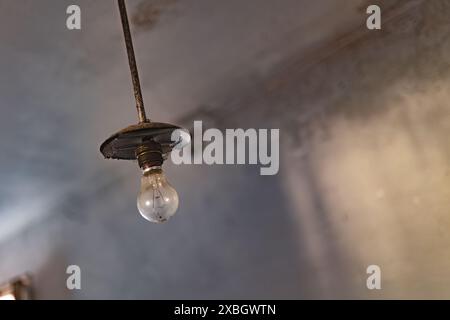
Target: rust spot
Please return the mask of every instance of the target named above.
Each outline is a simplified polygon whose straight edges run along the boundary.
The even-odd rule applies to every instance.
[[[139,3],[132,16],[131,20],[134,26],[139,30],[151,30],[160,20],[162,15],[166,12],[170,10],[176,2],[176,0],[147,0]]]

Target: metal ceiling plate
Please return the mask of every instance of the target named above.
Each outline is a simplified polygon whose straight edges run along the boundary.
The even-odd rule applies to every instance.
[[[145,122],[127,127],[114,134],[103,142],[100,148],[101,152],[105,158],[109,159],[132,160],[136,160],[136,149],[147,141],[153,140],[154,141],[161,144],[163,155],[166,156],[179,141],[171,141],[172,132],[177,129],[183,129],[172,124],[153,122]]]

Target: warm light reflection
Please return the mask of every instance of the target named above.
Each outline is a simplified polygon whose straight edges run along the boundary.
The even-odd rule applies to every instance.
[[[0,300],[16,300],[14,295],[11,293],[6,293],[8,294],[4,294],[0,295]]]
[[[310,261],[319,268],[316,285],[320,288],[321,297],[340,297],[344,286],[352,287],[354,297],[372,298],[358,277],[373,261],[387,269],[391,278],[396,282],[396,290],[382,297],[393,297],[397,294],[409,298],[439,297],[449,292],[445,285],[438,282],[429,283],[427,278],[447,279],[450,239],[447,231],[450,226],[448,211],[450,204],[450,156],[448,142],[450,116],[445,109],[448,90],[440,89],[433,90],[425,87],[423,92],[405,95],[405,106],[401,108],[390,105],[389,92],[380,105],[388,106],[385,111],[364,117],[330,117],[323,126],[313,121],[310,126],[312,132],[321,132],[323,127],[327,127],[327,139],[323,138],[319,133],[312,135],[303,149],[294,154],[291,150],[280,156],[286,169],[281,178],[301,236],[299,242],[304,248],[305,260]],[[427,294],[417,291],[419,285],[410,279],[421,279],[421,284],[427,288]],[[342,277],[333,272],[341,267]],[[402,89],[392,85],[392,93]]]

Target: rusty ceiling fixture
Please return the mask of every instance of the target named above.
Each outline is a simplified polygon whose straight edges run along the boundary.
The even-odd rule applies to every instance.
[[[143,172],[141,180],[141,189],[137,201],[138,208],[142,216],[149,221],[158,223],[166,221],[175,213],[178,207],[178,195],[174,188],[168,183],[161,168],[164,161],[169,155],[173,148],[180,147],[189,142],[190,138],[182,128],[171,124],[154,122],[147,118],[144,106],[140,83],[126,8],[124,0],[118,0],[118,3],[124,35],[137,109],[139,123],[125,128],[114,134],[101,144],[100,150],[104,157],[108,159],[137,160],[139,165]],[[178,137],[175,141],[171,140],[173,135]]]

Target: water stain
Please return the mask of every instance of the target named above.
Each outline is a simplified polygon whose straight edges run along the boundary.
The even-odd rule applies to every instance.
[[[162,16],[166,13],[172,10],[177,1],[175,0],[153,0],[149,1],[143,1],[139,3],[132,16],[131,20],[134,26],[139,30],[143,31],[147,31],[153,29],[160,21]]]

